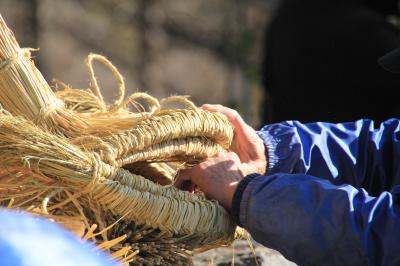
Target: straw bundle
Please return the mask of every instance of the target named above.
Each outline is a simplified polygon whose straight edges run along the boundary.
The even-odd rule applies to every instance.
[[[118,72],[114,66],[104,57],[99,55],[88,55],[87,64],[92,86],[91,88],[96,94],[97,107],[100,107],[99,112],[93,113],[89,120],[86,115],[68,110],[63,102],[58,99],[34,64],[30,57],[31,53],[34,49],[28,48],[20,48],[12,32],[6,25],[1,16],[0,18],[0,34],[2,39],[0,45],[0,71],[1,77],[0,84],[0,88],[3,93],[0,96],[0,102],[4,108],[8,110],[15,115],[20,115],[42,127],[55,133],[70,136],[75,136],[83,134],[104,134],[104,132],[114,131],[121,129],[128,128],[145,116],[154,111],[153,107],[150,112],[142,113],[121,112],[122,107],[126,106],[129,102],[133,101],[138,97],[144,98],[153,104],[153,97],[146,95],[133,95],[124,99],[125,86],[122,77]],[[120,97],[113,105],[107,109],[93,73],[92,60],[97,60],[105,64],[110,68],[117,80]]]
[[[64,110],[62,101],[58,100],[47,83],[30,58],[31,51],[35,49],[27,48],[21,49],[16,41],[12,32],[6,25],[2,17],[0,15],[0,34],[1,38],[0,47],[0,90],[1,88],[0,102],[5,109],[11,110],[13,114],[22,116],[48,129],[56,129],[60,125],[67,132],[74,132],[77,130],[82,131],[87,127],[86,123],[78,117],[70,114],[70,112]]]
[[[64,89],[54,94],[30,58],[30,50],[20,48],[11,32],[0,16],[0,102],[5,109],[0,109],[0,201],[2,205],[39,214],[62,224],[85,239],[89,239],[97,244],[99,248],[107,250],[119,261],[136,265],[172,264],[189,264],[192,250],[202,250],[231,243],[235,237],[235,226],[229,214],[217,203],[206,199],[200,194],[192,194],[180,191],[172,186],[174,176],[179,169],[194,165],[208,157],[229,148],[233,135],[233,131],[227,119],[221,115],[201,110],[184,97],[171,97],[160,101],[144,93],[137,93],[126,97],[123,78],[109,60],[99,55],[90,55],[86,61],[91,82],[90,90],[74,89],[59,81],[55,82]],[[118,84],[119,97],[111,106],[105,103],[95,77],[92,64],[93,59],[102,62],[111,70]],[[171,102],[183,104],[182,108],[175,109],[167,108]],[[140,109],[139,100],[145,102],[148,110]],[[138,109],[134,112],[128,108],[130,102]]]
[[[59,195],[64,189],[73,194],[91,194],[89,199],[94,200],[106,210],[121,216],[128,213],[125,219],[134,221],[138,224],[160,229],[168,233],[178,235],[193,235],[192,244],[196,245],[195,241],[201,241],[200,246],[204,245],[202,237],[208,238],[205,242],[213,242],[213,238],[220,239],[221,236],[228,236],[234,228],[226,212],[218,205],[199,196],[193,196],[189,193],[177,190],[172,186],[163,186],[157,185],[140,176],[135,175],[123,169],[113,167],[104,163],[93,154],[81,150],[61,137],[47,133],[25,120],[3,113],[0,117],[0,166],[4,172],[19,169],[41,176],[41,180],[46,177],[48,182],[41,183],[40,188],[50,187],[49,192],[54,189]],[[14,184],[16,188],[21,189],[20,181],[7,184],[8,190]],[[25,195],[26,191],[12,193],[13,198]],[[206,234],[211,230],[213,231],[213,235]],[[178,211],[175,215],[172,211]]]

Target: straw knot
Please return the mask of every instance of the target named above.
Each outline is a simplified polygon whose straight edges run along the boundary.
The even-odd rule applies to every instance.
[[[92,153],[90,157],[91,157],[92,165],[92,178],[88,184],[83,188],[83,193],[91,193],[93,190],[94,186],[100,183],[108,177],[113,175],[115,171],[110,165],[106,164],[101,160],[100,156],[96,153]]]
[[[56,111],[56,110],[61,109],[64,107],[64,103],[61,100],[57,99],[54,101],[53,101],[44,108],[42,107],[37,115],[34,120],[35,125],[36,124],[40,124],[39,122],[43,120],[46,120],[50,115]]]
[[[72,231],[71,222],[79,218],[79,231],[87,231],[85,239],[91,239],[101,249],[108,249],[113,257],[137,265],[190,265],[189,252],[198,248],[205,249],[233,242],[235,225],[227,211],[215,202],[207,200],[204,196],[180,191],[171,184],[177,169],[196,163],[222,150],[229,148],[233,135],[233,130],[228,120],[220,115],[199,109],[185,96],[174,96],[159,100],[145,93],[137,92],[127,97],[124,79],[115,66],[105,56],[90,54],[86,61],[90,82],[89,90],[74,89],[63,83],[57,83],[66,90],[56,95],[46,81],[31,59],[31,48],[21,49],[0,15],[0,103],[5,110],[0,109],[0,155],[1,205],[8,201],[8,206],[36,212],[57,222],[67,224]],[[93,68],[94,61],[101,63],[111,71],[117,83],[118,95],[111,105],[105,102]],[[168,178],[165,186],[160,185],[159,178]],[[89,225],[96,223],[101,231],[94,233],[95,227]]]
[[[1,61],[0,62],[0,72],[2,72],[6,70],[13,64],[19,60],[23,59],[24,58],[31,58],[31,51],[35,51],[39,49],[29,48],[22,48],[17,51],[17,52],[13,54],[9,57]]]

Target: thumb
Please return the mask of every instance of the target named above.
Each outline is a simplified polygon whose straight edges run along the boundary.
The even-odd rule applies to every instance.
[[[201,107],[205,110],[213,112],[217,112],[225,115],[229,121],[233,126],[235,130],[242,131],[246,129],[247,125],[242,118],[239,113],[235,110],[224,106],[219,104],[205,104]]]
[[[207,110],[213,112],[217,112],[225,115],[234,128],[235,129],[235,133],[240,140],[246,142],[250,139],[254,137],[253,131],[254,131],[243,119],[237,111],[233,109],[218,104],[214,105],[210,104],[205,104],[201,106],[205,110]]]
[[[188,182],[189,183],[191,183],[192,169],[184,169],[179,171],[175,180],[174,185],[176,187],[180,189],[186,190]]]
[[[205,104],[201,106],[205,110],[213,112],[218,112],[224,114],[227,118],[234,128],[235,133],[234,140],[231,147],[231,150],[237,153],[243,162],[248,162],[249,160],[257,158],[258,145],[260,145],[260,140],[254,129],[247,124],[236,110],[217,104],[215,105],[209,104]]]

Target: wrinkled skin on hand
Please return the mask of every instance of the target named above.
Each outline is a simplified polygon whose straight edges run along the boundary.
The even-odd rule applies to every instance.
[[[235,135],[229,152],[225,153],[221,153],[209,158],[195,167],[180,171],[175,184],[179,188],[183,188],[188,181],[197,186],[203,191],[208,198],[216,200],[229,211],[231,210],[232,197],[239,182],[247,175],[254,173],[264,174],[267,168],[267,161],[264,144],[253,128],[246,124],[237,111],[220,105],[212,105],[206,104],[201,108],[214,112],[220,112],[226,116],[234,128]]]

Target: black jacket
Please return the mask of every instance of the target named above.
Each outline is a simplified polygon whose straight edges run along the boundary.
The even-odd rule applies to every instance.
[[[271,100],[265,103],[273,110],[267,108],[264,114],[264,122],[268,123],[286,120],[343,122],[364,118],[370,118],[379,122],[391,117],[400,117],[400,104],[394,95],[400,88],[400,76],[387,72],[378,65],[377,60],[381,56],[399,46],[399,30],[386,20],[386,14],[398,14],[397,1],[389,0],[381,1],[335,0],[284,0],[271,23],[266,39],[266,45],[263,75],[265,86]]]

